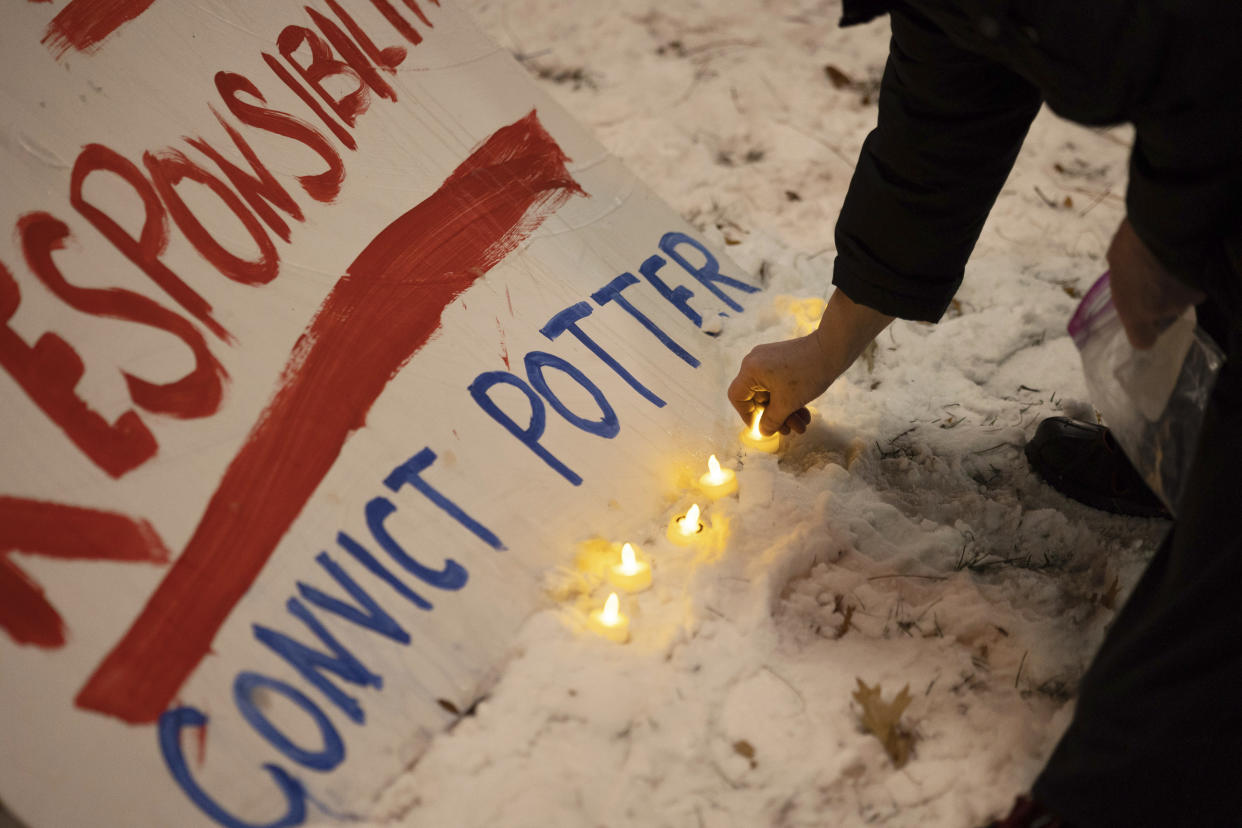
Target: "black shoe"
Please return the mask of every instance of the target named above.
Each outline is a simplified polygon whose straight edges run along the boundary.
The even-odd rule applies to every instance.
[[[1052,487],[1066,496],[1092,507],[1113,513],[1136,516],[1171,518],[1169,512],[1133,467],[1106,427],[1062,417],[1051,417],[1041,422],[1034,436],[1026,445],[1025,452],[1031,467]]]

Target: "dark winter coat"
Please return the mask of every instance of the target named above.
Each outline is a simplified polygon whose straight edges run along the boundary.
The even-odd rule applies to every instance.
[[[837,228],[836,284],[856,301],[907,319],[937,320],[960,284],[965,263],[1042,100],[1061,116],[1092,125],[1132,121],[1136,130],[1126,202],[1128,217],[1141,238],[1178,277],[1205,290],[1209,299],[1199,309],[1228,355],[1206,413],[1177,520],[1116,618],[1080,684],[1073,719],[1033,787],[1035,797],[1077,828],[1132,826],[1235,828],[1242,824],[1242,708],[1235,700],[1242,683],[1242,534],[1238,530],[1242,432],[1242,0],[845,0],[844,25],[891,11],[892,45],[879,100],[878,127],[867,137]]]
[[[835,231],[838,254],[833,282],[854,300],[902,318],[935,321],[942,315],[961,281],[964,266],[1041,102],[1066,119],[1094,126],[1132,121],[1136,130],[1126,202],[1128,217],[1142,240],[1180,279],[1205,289],[1233,319],[1242,318],[1242,262],[1236,259],[1242,247],[1242,0],[845,0],[842,25],[855,24],[891,11],[892,44],[879,99],[878,125],[866,141]],[[1235,265],[1221,267],[1230,255]]]

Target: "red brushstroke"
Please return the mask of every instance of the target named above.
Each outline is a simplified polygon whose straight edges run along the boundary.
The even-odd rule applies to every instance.
[[[214,107],[210,107],[215,116],[250,166],[251,172],[245,171],[227,159],[214,147],[201,138],[186,137],[187,142],[212,160],[255,211],[279,237],[288,243],[291,237],[289,225],[275,212],[271,205],[275,204],[297,221],[304,221],[304,215],[296,202],[259,158],[257,154],[234,127],[217,112]]]
[[[42,42],[47,45],[57,58],[61,57],[70,49],[89,52],[94,50],[99,43],[123,25],[140,16],[155,0],[73,0],[62,9],[50,23]]]
[[[116,478],[141,465],[156,454],[158,446],[154,436],[134,410],[126,410],[111,424],[74,392],[84,373],[84,362],[76,350],[57,334],[49,332],[41,335],[32,347],[8,324],[20,305],[21,297],[18,285],[7,268],[0,264],[0,364],[27,394],[82,452],[109,475]]]
[[[245,102],[238,97],[243,92],[263,103],[267,102],[256,86],[245,76],[221,71],[214,78],[216,87],[230,112],[244,124],[297,141],[319,155],[329,165],[324,172],[311,175],[299,175],[298,179],[307,193],[318,202],[331,203],[339,194],[345,175],[344,161],[328,140],[309,123],[281,111]]]
[[[213,316],[211,306],[160,260],[169,240],[167,216],[156,190],[136,165],[113,150],[101,144],[87,144],[75,161],[70,184],[70,204],[165,292],[223,341],[231,343],[234,339]],[[99,207],[86,200],[83,190],[86,179],[94,172],[111,172],[130,185],[141,200],[144,208],[144,219],[139,237],[132,236],[113,218]]]
[[[329,43],[312,30],[301,26],[290,25],[285,27],[278,36],[277,45],[280,53],[308,87],[316,92],[342,122],[351,127],[355,125],[357,117],[370,108],[370,90],[358,70],[345,61],[336,59]],[[339,86],[342,81],[352,85],[352,91],[339,96],[332,93],[324,83],[330,79],[334,81],[334,86]],[[310,55],[310,63],[301,64],[295,56],[304,46],[308,48]]]
[[[501,322],[497,316],[495,319],[499,336],[500,346],[500,356],[507,370],[511,368],[508,351],[505,340],[505,332]]]
[[[333,119],[309,91],[273,56],[265,52],[261,55],[274,74],[314,112],[333,133],[342,144],[351,150],[356,150],[357,146],[351,134],[339,123]]]
[[[349,66],[353,68],[359,77],[375,94],[394,102],[398,100],[395,91],[379,74],[363,52],[344,31],[325,16],[307,5],[305,9],[316,25]]]
[[[179,150],[167,149],[161,151],[144,153],[143,160],[151,179],[177,225],[199,253],[227,278],[243,284],[258,285],[270,283],[279,273],[279,257],[274,244],[259,221],[243,202],[226,184],[193,161]],[[187,179],[201,184],[216,195],[244,226],[259,249],[259,256],[254,262],[237,256],[221,244],[197,218],[178,192],[177,185]]]
[[[136,723],[154,722],[206,653],[218,629],[258,576],[275,547],[335,461],[350,433],[363,426],[372,404],[399,370],[439,330],[443,310],[522,242],[573,194],[586,195],[566,169],[567,157],[532,113],[493,134],[428,198],[392,222],[359,255],[333,289],[295,347],[278,390],[225,473],[189,543],[123,639],[103,661],[76,698],[77,705]]]
[[[375,64],[391,73],[395,73],[396,68],[407,58],[407,50],[399,45],[380,49],[352,16],[347,13],[335,0],[326,0],[327,5],[344,25],[354,39]]]
[[[430,21],[422,11],[416,0],[404,0],[404,4],[428,27],[433,27]],[[435,5],[439,6],[438,0],[431,0]]]
[[[0,626],[16,643],[56,649],[66,644],[65,628],[61,616],[46,598],[41,587],[9,559],[9,553],[16,552],[65,559],[166,563],[169,558],[168,551],[150,524],[121,514],[34,500],[0,496]]]
[[[424,40],[417,30],[407,21],[399,13],[387,0],[371,0],[372,4],[399,33],[414,45],[418,45]]]
[[[210,720],[197,729],[196,740],[196,759],[199,767],[203,766],[206,759],[207,737],[207,733]]]
[[[203,336],[192,323],[141,294],[117,288],[85,288],[69,283],[53,260],[53,253],[63,249],[70,234],[67,224],[47,213],[36,212],[20,216],[17,227],[26,261],[31,270],[53,294],[78,311],[103,318],[110,318],[149,326],[178,337],[194,356],[194,368],[178,380],[166,383],[153,383],[122,370],[131,400],[148,411],[185,419],[208,417],[219,409],[227,374],[211,353]]]

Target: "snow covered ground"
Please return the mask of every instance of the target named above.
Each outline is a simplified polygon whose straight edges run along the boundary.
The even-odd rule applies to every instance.
[[[494,691],[388,790],[371,819],[384,826],[977,826],[1003,811],[1031,783],[1069,718],[1077,679],[1167,525],[1095,512],[1056,495],[1028,470],[1021,448],[1042,417],[1062,413],[1090,417],[1081,368],[1064,326],[1080,295],[1102,271],[1108,239],[1122,215],[1129,130],[1086,131],[1044,112],[993,212],[950,314],[937,326],[899,322],[820,401],[812,429],[787,443],[780,457],[747,454],[725,458],[740,469],[741,497],[720,509],[730,528],[729,544],[711,554],[661,555],[654,589],[633,599],[634,640],[624,648],[582,633],[573,597],[584,585],[567,573],[549,573],[549,589],[561,598],[525,625],[513,660]],[[719,339],[733,365],[755,344],[805,332],[831,289],[832,230],[861,142],[874,123],[876,87],[887,51],[888,22],[839,30],[837,0],[613,0],[607,4],[565,0],[466,0],[483,26],[651,186],[768,289]],[[907,684],[913,700],[901,719],[913,737],[912,759],[896,770],[879,741],[861,727],[856,679],[881,686],[886,700]]]

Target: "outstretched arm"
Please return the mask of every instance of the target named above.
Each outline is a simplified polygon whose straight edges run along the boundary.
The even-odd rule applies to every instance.
[[[808,418],[804,405],[822,394],[894,317],[936,321],[951,301],[985,220],[1009,172],[1041,100],[1036,87],[996,62],[959,48],[931,22],[905,11],[894,11],[889,59],[881,86],[877,127],[865,141],[836,229],[835,291],[816,332],[806,337],[758,346],[745,358],[728,391],[731,403],[746,422],[757,404],[766,407],[760,426],[766,432],[803,432]]]

